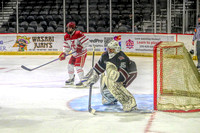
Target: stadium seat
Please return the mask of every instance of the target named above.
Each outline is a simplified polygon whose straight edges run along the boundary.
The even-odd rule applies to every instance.
[[[34,21],[35,21],[35,17],[31,15],[30,14],[27,18],[27,22],[31,23],[29,22]]]
[[[79,0],[73,0],[73,3],[78,4],[82,2]]]
[[[46,10],[43,10],[39,12],[39,15],[48,15],[50,13]]]
[[[53,15],[53,17],[54,21],[58,22],[64,19],[62,17],[61,15]]]
[[[15,33],[16,32],[15,28],[11,27],[9,27],[7,33]]]
[[[97,26],[100,27],[104,27],[106,24],[107,23],[103,20],[101,20],[97,22]]]
[[[6,28],[0,28],[0,33],[6,33]]]
[[[23,11],[21,14],[21,15],[26,16],[30,14],[29,11]]]
[[[43,9],[50,9],[52,7],[50,5],[46,5],[41,8]]]
[[[16,15],[10,15],[9,20],[7,21],[11,22],[16,21]]]
[[[48,29],[44,32],[55,32],[54,28],[50,26],[46,28]]]
[[[89,27],[89,32],[96,32],[96,31],[94,27]]]
[[[71,0],[65,0],[66,4],[70,4],[71,2]]]
[[[50,9],[54,9],[52,10],[56,9],[58,9],[56,10],[60,9],[60,6],[59,5],[55,5],[50,7],[52,8]]]
[[[86,15],[87,11],[85,10],[81,10],[79,14],[82,16],[83,15],[87,16]]]
[[[86,22],[84,21],[79,21],[77,25],[78,26],[86,26]]]
[[[25,31],[26,30],[22,27],[19,27],[19,33],[24,33]]]
[[[38,5],[33,7],[35,8],[33,9],[39,10],[43,8],[38,2]]]
[[[25,10],[32,10],[33,7],[31,6],[27,6],[26,5]]]
[[[45,5],[46,4],[45,1],[38,1],[38,3],[36,4],[41,5]]]
[[[26,21],[22,21],[24,22],[20,23],[20,27],[23,27],[26,31],[28,27],[28,22]]]
[[[47,28],[47,22],[46,21],[42,21],[38,24],[44,28],[45,31]]]
[[[46,14],[45,19],[47,22],[52,21],[53,21],[53,19],[52,15],[47,15]]]
[[[102,27],[98,27],[97,30],[97,32],[107,32],[106,28]]]
[[[51,9],[49,12],[49,14],[54,15],[58,15],[59,14],[59,10],[57,9]]]
[[[75,11],[71,10],[73,11],[69,11],[70,16],[71,15],[75,14],[79,14],[79,11]]]
[[[35,15],[36,17],[39,13],[39,11],[32,11],[31,10],[30,15]]]
[[[54,1],[53,0],[49,0],[45,2],[47,3],[45,4],[53,5],[54,3]]]
[[[85,32],[84,27],[82,26],[77,26],[77,28],[75,29],[82,31],[80,32]]]
[[[97,10],[93,10],[95,11],[90,11],[89,14],[92,15],[99,15],[99,11]]]
[[[78,4],[73,4],[71,6],[70,4],[70,9],[74,9],[78,10],[79,6]],[[72,2],[74,3],[74,1]]]
[[[82,17],[80,15],[74,14],[75,15],[70,15],[72,16],[72,20],[73,20],[77,23],[80,21],[82,21]]]
[[[57,24],[56,21],[50,21],[49,24],[49,26],[53,27],[55,30],[57,28]]]
[[[60,26],[56,28],[55,32],[63,32],[63,28],[64,27]]]
[[[8,29],[9,27],[9,22],[3,22],[2,27],[0,29],[3,28]]]
[[[127,32],[128,30],[128,28],[124,25],[123,25],[118,28],[118,32]]]
[[[90,20],[89,23],[89,27],[96,27],[96,21],[92,20]]]
[[[94,5],[89,5],[89,10],[97,10],[97,5],[96,4]]]
[[[11,22],[10,27],[16,28],[16,22]]]
[[[36,29],[36,32],[41,33],[45,32],[44,31],[44,28],[40,26],[39,25]]]
[[[32,27],[28,27],[26,31],[26,33],[34,33],[35,31],[36,30]]]
[[[19,16],[19,22],[22,22],[26,20],[25,16]]]
[[[36,17],[36,21],[39,22],[44,21],[44,17],[41,15]]]
[[[38,25],[36,21],[33,21],[29,23],[29,27],[34,27],[32,28],[36,29]]]

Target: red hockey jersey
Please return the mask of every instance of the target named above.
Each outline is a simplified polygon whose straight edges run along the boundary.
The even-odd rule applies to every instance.
[[[88,42],[89,44],[89,39],[80,31],[74,31],[71,35],[67,33],[66,34],[64,37],[64,43],[63,52],[68,53],[71,49],[73,53],[75,50],[76,51],[77,47],[77,45],[81,45],[83,48],[82,47],[82,51],[81,53],[77,53],[75,52],[75,53],[72,55],[76,58],[81,56],[87,53],[87,47],[86,49]]]

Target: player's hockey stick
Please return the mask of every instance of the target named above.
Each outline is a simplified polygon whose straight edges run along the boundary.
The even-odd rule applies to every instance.
[[[92,87],[94,83],[92,83],[91,85],[90,83],[89,94],[89,98],[88,107],[88,111],[94,115],[96,111],[95,109],[91,108],[91,104],[92,92]],[[92,68],[94,66],[94,62],[95,48],[93,44],[93,49],[92,62]]]
[[[49,64],[58,60],[60,59],[58,58],[56,59],[55,59],[51,61],[41,65],[32,69],[25,67],[27,66],[21,65],[21,69],[22,67],[23,69],[28,71],[32,71],[39,68]],[[76,52],[72,52],[72,53],[66,55],[65,57],[74,53]]]

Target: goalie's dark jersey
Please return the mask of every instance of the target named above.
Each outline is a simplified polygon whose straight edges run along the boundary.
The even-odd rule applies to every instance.
[[[109,59],[109,56],[107,51],[105,52],[101,55],[101,56],[100,60],[95,64],[94,69],[94,70],[99,74],[103,73],[106,69],[106,62],[110,62],[114,64],[115,64],[115,65],[118,69],[118,70],[120,73],[120,75],[117,81],[118,82],[124,82],[126,84],[127,82],[127,85],[123,85],[126,86],[127,86],[130,84],[128,83],[129,77],[132,81],[131,74],[134,74],[134,79],[135,79],[137,72],[135,63],[128,58],[124,53],[124,52],[121,51],[114,56],[113,58]],[[135,66],[133,71],[133,68],[131,71],[130,66],[130,62],[133,62]]]

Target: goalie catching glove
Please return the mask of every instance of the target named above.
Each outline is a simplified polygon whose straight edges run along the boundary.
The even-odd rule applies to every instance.
[[[60,61],[65,60],[66,55],[67,54],[63,52],[59,55],[59,59]]]

